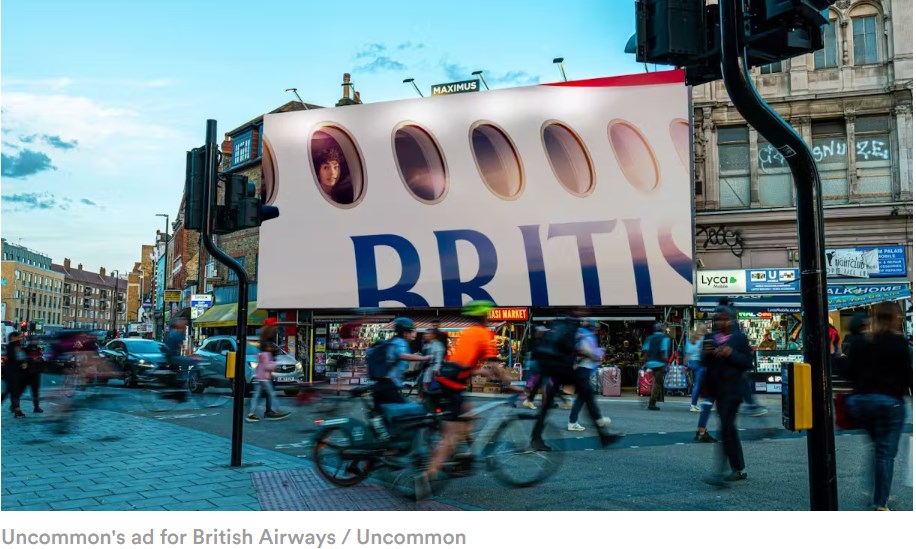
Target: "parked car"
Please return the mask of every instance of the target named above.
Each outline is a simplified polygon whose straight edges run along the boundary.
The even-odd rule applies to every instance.
[[[232,383],[225,376],[227,354],[237,349],[235,336],[219,335],[206,338],[194,354],[203,359],[191,368],[189,375],[189,385],[192,391],[199,393],[209,386],[228,387]],[[305,380],[302,364],[287,353],[281,351],[276,358],[276,368],[273,374],[273,382],[276,389],[290,396],[298,393],[298,384]],[[259,340],[255,337],[248,337],[246,348],[246,394],[251,388],[251,382],[258,364]]]
[[[100,349],[101,356],[112,362],[128,387],[135,387],[142,383],[152,381],[157,370],[168,369],[167,348],[163,343],[152,340],[136,338],[113,339]]]

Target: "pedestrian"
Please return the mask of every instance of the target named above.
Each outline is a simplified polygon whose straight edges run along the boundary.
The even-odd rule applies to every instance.
[[[912,348],[900,332],[901,314],[899,306],[893,302],[882,302],[874,307],[874,332],[852,340],[848,350],[850,380],[853,385],[853,391],[846,401],[849,414],[852,420],[866,430],[874,446],[874,482],[872,505],[873,510],[887,511],[896,455],[906,414],[905,410],[904,397],[912,392],[913,385]]]
[[[258,359],[258,366],[255,372],[255,380],[256,384],[246,422],[257,422],[261,419],[255,414],[262,394],[265,398],[265,411],[264,418],[268,420],[280,420],[289,416],[289,412],[280,411],[276,407],[276,399],[272,381],[273,373],[276,368],[276,356],[281,352],[275,341],[278,330],[277,320],[269,317],[260,331]]]
[[[705,388],[709,395],[715,400],[721,425],[722,451],[717,449],[713,474],[705,479],[706,483],[721,486],[728,482],[746,479],[745,462],[736,424],[737,414],[745,393],[746,382],[743,374],[752,368],[752,352],[746,335],[740,330],[736,329],[736,313],[731,307],[719,305],[716,310],[714,332],[704,338],[702,360],[707,369]],[[731,469],[729,473],[724,472],[726,459]]]
[[[400,317],[393,320],[395,335],[387,345],[386,352],[386,359],[387,371],[385,375],[376,380],[372,387],[372,391],[375,411],[381,415],[383,404],[400,404],[406,402],[401,392],[405,374],[411,362],[431,363],[432,357],[411,353],[411,344],[416,338],[416,326],[412,318]]]
[[[43,364],[43,352],[41,347],[36,341],[31,340],[25,348],[27,359],[27,366],[23,373],[21,395],[25,395],[25,389],[29,388],[31,393],[34,413],[43,413],[43,409],[40,406],[40,399],[41,371]]]
[[[656,403],[664,401],[664,387],[665,371],[671,354],[671,341],[665,332],[665,325],[661,322],[654,324],[654,333],[645,340],[642,352],[642,358],[647,368],[652,371],[654,380],[647,409],[655,411],[660,410]]]
[[[7,354],[3,367],[3,377],[7,385],[7,391],[11,400],[10,408],[15,418],[22,418],[26,417],[20,407],[20,399],[23,392],[27,365],[27,357],[22,347],[22,337],[20,332],[12,332],[9,336],[6,350]]]
[[[578,359],[574,370],[576,393],[576,398],[571,409],[567,427],[567,431],[584,431],[585,427],[578,423],[578,417],[583,405],[586,406],[598,430],[604,429],[611,424],[611,420],[602,415],[596,401],[590,380],[596,373],[598,367],[604,356],[604,349],[600,348],[595,334],[597,323],[590,319],[585,321],[578,331],[577,336],[577,343]]]
[[[841,354],[848,355],[850,347],[858,340],[865,337],[869,322],[868,315],[863,312],[855,312],[851,318],[848,326],[849,332],[842,341],[841,350]]]
[[[701,356],[702,344],[706,331],[705,327],[701,325],[691,332],[687,340],[685,347],[685,352],[687,359],[688,367],[692,373],[693,381],[693,386],[691,394],[691,412],[700,412],[698,405],[698,401],[703,375],[705,371],[701,361]]]
[[[772,334],[769,330],[765,330],[762,341],[758,344],[757,349],[760,350],[776,350],[778,346],[776,341],[773,339]]]
[[[421,382],[423,391],[426,392],[438,385],[434,378],[439,372],[442,363],[446,354],[446,350],[445,346],[434,329],[424,333],[424,339],[425,341],[422,354],[427,357],[430,357],[430,361],[423,371]]]

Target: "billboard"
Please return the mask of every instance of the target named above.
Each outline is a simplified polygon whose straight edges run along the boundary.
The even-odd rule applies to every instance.
[[[681,70],[648,74],[265,115],[263,163],[265,200],[280,208],[281,215],[260,229],[258,308],[457,307],[472,299],[489,299],[502,306],[687,305],[693,302],[690,143],[692,132],[688,117],[688,93]]]

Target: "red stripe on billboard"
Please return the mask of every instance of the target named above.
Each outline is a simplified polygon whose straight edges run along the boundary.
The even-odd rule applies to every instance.
[[[685,72],[682,68],[665,71],[616,76],[573,81],[542,84],[548,86],[575,87],[605,87],[640,86],[681,83],[685,83]]]

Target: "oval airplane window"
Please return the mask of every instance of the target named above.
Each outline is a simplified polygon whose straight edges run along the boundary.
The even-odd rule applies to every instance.
[[[337,207],[349,208],[358,204],[365,195],[365,178],[362,159],[354,140],[347,132],[338,126],[324,125],[314,131],[310,139],[310,158],[314,177],[319,190],[324,198]]]
[[[520,195],[524,185],[522,167],[517,151],[506,133],[494,124],[487,122],[481,122],[472,126],[470,138],[474,157],[479,172],[485,184],[498,197],[511,200],[516,198]]]
[[[659,167],[654,154],[647,140],[637,128],[628,122],[621,120],[614,120],[609,123],[608,132],[611,145],[621,170],[629,183],[638,190],[644,192],[651,192],[659,185]]]
[[[421,202],[432,204],[440,201],[445,197],[448,187],[448,182],[446,166],[440,147],[429,132],[418,125],[411,123],[406,123],[395,129],[393,136],[393,146],[400,175],[409,192]]]
[[[543,142],[550,165],[555,175],[564,188],[574,195],[582,197],[590,194],[594,189],[595,178],[591,159],[584,144],[575,132],[564,124],[556,121],[547,121],[542,130]]]
[[[277,186],[276,167],[271,146],[268,140],[263,138],[262,167],[262,186],[261,195],[262,199],[265,204],[273,204],[277,196],[278,189]]]
[[[674,119],[670,124],[669,129],[671,137],[681,161],[689,173],[690,170],[690,127],[688,121],[684,119]]]

